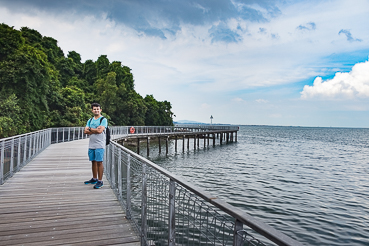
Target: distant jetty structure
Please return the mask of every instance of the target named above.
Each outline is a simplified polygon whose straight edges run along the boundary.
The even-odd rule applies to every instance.
[[[210,125],[182,124],[177,124],[173,127],[130,127],[128,132],[121,137],[116,138],[115,141],[125,146],[127,143],[136,147],[136,153],[140,154],[140,142],[146,142],[147,156],[149,156],[150,150],[150,140],[154,140],[158,141],[159,153],[162,153],[162,142],[165,142],[165,153],[168,154],[169,148],[168,140],[174,140],[175,152],[178,152],[178,141],[182,141],[182,152],[185,151],[186,144],[188,150],[190,147],[190,139],[193,139],[193,149],[196,149],[200,147],[200,138],[204,148],[210,145],[215,146],[217,141],[221,145],[224,143],[228,144],[230,142],[237,142],[237,133],[240,127],[236,126],[214,125],[208,126]]]

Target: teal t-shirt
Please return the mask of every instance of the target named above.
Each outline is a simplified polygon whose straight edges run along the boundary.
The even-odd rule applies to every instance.
[[[90,149],[94,149],[105,148],[106,144],[106,132],[105,130],[100,134],[92,134],[90,135],[89,146]],[[86,127],[96,128],[101,125],[105,127],[105,129],[107,128],[108,124],[107,120],[105,117],[101,122],[101,124],[99,124],[102,116],[97,119],[93,118],[88,120],[86,124]]]

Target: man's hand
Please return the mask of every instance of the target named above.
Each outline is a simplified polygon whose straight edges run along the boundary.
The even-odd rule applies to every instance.
[[[86,127],[85,126],[84,133],[89,135],[93,133],[89,130],[92,128],[88,127]]]

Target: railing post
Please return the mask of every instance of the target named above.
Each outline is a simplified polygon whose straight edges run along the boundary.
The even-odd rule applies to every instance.
[[[24,165],[27,161],[27,141],[28,135],[25,135],[24,148],[23,160],[22,165]]]
[[[34,154],[36,155],[38,153],[39,149],[39,132],[35,133],[35,150]]]
[[[111,181],[110,171],[108,170],[111,170],[107,167],[110,166],[111,166],[110,161],[111,160],[110,157],[110,153],[111,149],[110,145],[107,145],[104,152],[104,159],[103,163],[105,174],[107,177],[107,179]]]
[[[33,135],[31,133],[29,136],[29,151],[27,152],[29,152],[27,160],[29,160],[31,158],[32,154],[32,139]]]
[[[41,148],[42,144],[42,133],[40,130],[38,133],[38,148],[37,153],[39,153],[42,147]]]
[[[2,185],[4,181],[3,175],[4,169],[4,155],[5,151],[4,153],[5,147],[5,141],[1,141],[1,157],[0,162],[1,160],[0,165],[0,185]]]
[[[63,129],[62,132],[62,142],[64,142],[64,134],[65,136],[64,132],[64,128],[61,129]]]
[[[49,145],[51,145],[52,141],[52,130],[50,127],[49,132],[48,146]]]
[[[42,132],[41,139],[42,137],[41,148],[43,151],[46,145],[46,136],[45,132],[47,131],[43,130]]]
[[[15,143],[14,138],[12,138],[11,143],[11,151],[10,166],[10,177],[14,176],[13,175],[14,167],[14,145]]]
[[[122,171],[121,156],[121,152],[122,152],[120,148],[118,148],[118,166],[117,164],[118,172],[118,195],[120,202],[122,199]]]
[[[46,145],[45,146],[46,140],[46,133],[45,135],[46,130],[43,130],[41,136],[42,141],[41,142],[41,149],[44,150],[44,149]]]
[[[37,150],[38,153],[41,152],[42,148],[42,135],[43,137],[41,129],[38,133],[38,152]]]
[[[41,133],[40,131],[40,151],[42,151],[44,147],[44,139],[45,135],[44,134],[44,129]]]
[[[168,233],[168,245],[171,246],[175,246],[175,190],[176,192],[175,185],[175,181],[171,179],[170,178],[169,187],[169,210]]]
[[[243,245],[242,234],[241,236],[238,232],[242,230],[243,230],[243,223],[241,222],[237,219],[235,220],[234,235],[233,246],[243,246]]]
[[[127,192],[126,190],[127,196],[126,200],[127,204],[126,211],[126,215],[127,219],[131,219],[131,187],[130,170],[130,161],[131,157],[130,154],[128,154],[127,159],[127,171],[126,175],[127,185]]]
[[[17,159],[17,170],[18,170],[20,166],[21,150],[21,143],[22,137],[17,138],[20,140],[18,140],[18,144]]]
[[[115,145],[113,145],[109,148],[111,148],[111,165],[110,163],[111,169],[110,169],[111,171],[111,179],[112,189],[114,190],[116,188],[115,175]]]
[[[141,214],[141,246],[146,246],[147,232],[147,180],[146,169],[146,165],[144,162],[142,165],[142,187]]]
[[[32,134],[33,136],[33,151],[31,152],[33,152],[32,156],[34,156],[36,152],[37,148],[36,144],[37,142],[36,143],[37,138],[36,134]]]

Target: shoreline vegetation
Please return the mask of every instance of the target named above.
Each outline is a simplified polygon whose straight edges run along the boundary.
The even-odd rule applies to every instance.
[[[0,138],[7,137],[51,127],[69,127],[84,126],[87,120],[91,117],[90,108],[90,103],[97,102],[102,105],[103,114],[109,121],[109,125],[136,125],[165,126],[173,125],[173,115],[171,103],[167,101],[157,101],[153,95],[148,95],[144,98],[135,91],[134,79],[130,68],[119,61],[110,62],[106,55],[99,56],[96,61],[88,60],[81,62],[81,55],[75,51],[69,51],[66,57],[54,38],[43,36],[37,31],[23,26],[19,31],[3,23],[0,27]]]

